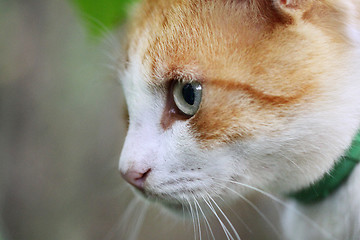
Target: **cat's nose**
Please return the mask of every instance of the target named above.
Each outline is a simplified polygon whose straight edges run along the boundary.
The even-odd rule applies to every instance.
[[[141,191],[144,191],[144,187],[146,179],[148,176],[151,170],[152,169],[148,169],[147,171],[141,172],[133,170],[129,170],[125,173],[124,174],[121,170],[121,174],[126,181]]]

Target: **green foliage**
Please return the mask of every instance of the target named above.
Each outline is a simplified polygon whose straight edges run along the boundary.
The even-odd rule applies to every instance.
[[[113,28],[117,26],[125,19],[127,11],[126,10],[129,5],[133,2],[138,0],[69,0],[73,2],[83,18],[87,28],[90,33],[95,36],[99,36],[108,30]]]

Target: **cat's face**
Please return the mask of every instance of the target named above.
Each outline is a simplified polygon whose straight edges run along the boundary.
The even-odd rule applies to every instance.
[[[157,200],[175,208],[180,203],[203,201],[211,197],[236,198],[252,190],[246,185],[283,193],[302,187],[320,177],[348,145],[358,125],[359,107],[358,91],[352,87],[359,63],[350,62],[351,48],[341,33],[340,23],[332,24],[332,18],[338,13],[332,8],[319,3],[292,5],[287,1],[269,1],[265,0],[249,1],[177,1],[173,0],[153,1],[144,1],[135,13],[133,21],[130,26],[126,65],[120,74],[129,111],[129,129],[120,159],[120,171],[141,190],[146,197]],[[317,10],[324,12],[327,19],[321,19]]]

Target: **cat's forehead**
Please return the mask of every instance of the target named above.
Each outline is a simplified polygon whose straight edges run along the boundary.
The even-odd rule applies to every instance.
[[[146,71],[147,76],[146,80],[151,84],[161,84],[171,79],[179,77],[201,81],[211,82],[218,85],[225,82],[235,82],[235,84],[222,84],[228,87],[231,85],[248,89],[261,84],[263,88],[259,93],[267,88],[268,94],[292,96],[296,94],[297,85],[303,82],[283,82],[295,78],[289,77],[280,79],[278,71],[274,66],[287,67],[287,71],[294,76],[295,70],[289,63],[302,60],[307,57],[305,46],[294,46],[293,39],[300,38],[298,34],[292,31],[286,30],[287,25],[291,24],[291,20],[276,13],[275,9],[271,9],[271,4],[267,4],[260,10],[250,5],[245,1],[231,1],[227,4],[222,1],[145,1],[138,11],[129,35],[130,43],[129,54],[138,56],[143,67]],[[294,59],[291,52],[286,54],[278,49],[286,47],[291,50],[303,52],[305,54]],[[302,77],[306,79],[306,74]]]
[[[294,67],[298,69],[297,63],[304,62],[303,70],[311,64],[314,69],[318,68],[319,62],[314,64],[316,55],[321,55],[321,51],[328,51],[323,41],[324,31],[307,26],[300,28],[300,34],[294,25],[293,19],[287,15],[279,12],[271,1],[267,0],[240,1],[222,0],[208,1],[204,0],[144,0],[135,12],[128,31],[128,55],[137,56],[148,76],[145,80],[156,82],[166,81],[169,77],[178,73],[185,75],[195,75],[207,81],[214,80],[240,80],[238,76],[242,76],[241,81],[256,80],[257,76],[268,76],[276,82],[266,81],[277,88],[279,81],[270,75],[279,75],[275,67],[289,70],[289,72],[295,73]],[[314,23],[311,14],[317,16],[312,9],[306,16],[306,21]],[[295,79],[292,75],[287,78]]]
[[[189,65],[193,63],[202,64],[207,64],[215,61],[208,61],[218,59],[222,62],[221,55],[238,54],[236,51],[247,47],[264,38],[264,34],[271,32],[278,24],[291,22],[289,19],[278,14],[271,8],[272,4],[268,4],[261,11],[256,8],[259,6],[251,6],[245,1],[178,1],[173,0],[165,1],[159,1],[146,1],[136,10],[129,32],[129,46],[132,53],[136,52],[141,54],[144,62],[151,61],[152,67],[156,67],[155,61],[165,63],[171,67],[175,65],[179,66],[184,65]]]
[[[137,10],[129,32],[129,55],[137,55],[150,76],[146,79],[153,81],[163,81],[176,72],[189,75],[196,74],[207,80],[214,79],[232,79],[248,75],[249,71],[253,73],[264,73],[264,63],[272,61],[285,59],[283,52],[278,52],[277,48],[286,46],[290,42],[294,43],[294,38],[300,38],[293,32],[284,30],[292,21],[278,13],[269,1],[262,0],[252,1],[182,1],[178,0],[162,1],[147,0]],[[251,6],[250,2],[257,2],[257,6]],[[246,69],[247,73],[241,71]]]

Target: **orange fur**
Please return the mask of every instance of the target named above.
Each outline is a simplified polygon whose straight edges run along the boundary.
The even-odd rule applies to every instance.
[[[320,102],[324,96],[321,89],[335,87],[338,83],[327,80],[327,73],[342,64],[342,53],[348,50],[349,45],[347,40],[341,33],[344,26],[345,12],[337,8],[337,1],[299,1],[279,1],[277,5],[269,0],[237,0],[232,1],[218,0],[209,1],[203,0],[145,0],[134,13],[135,17],[129,31],[129,54],[140,54],[142,61],[150,80],[148,84],[167,86],[167,82],[171,80],[171,76],[182,76],[202,82],[203,88],[203,99],[199,111],[190,121],[193,132],[206,148],[219,143],[231,141],[236,139],[250,137],[262,132],[270,133],[286,127],[286,123],[290,121],[305,108],[311,108],[313,103]],[[165,112],[162,123],[164,129],[169,128],[173,122],[172,115]]]

